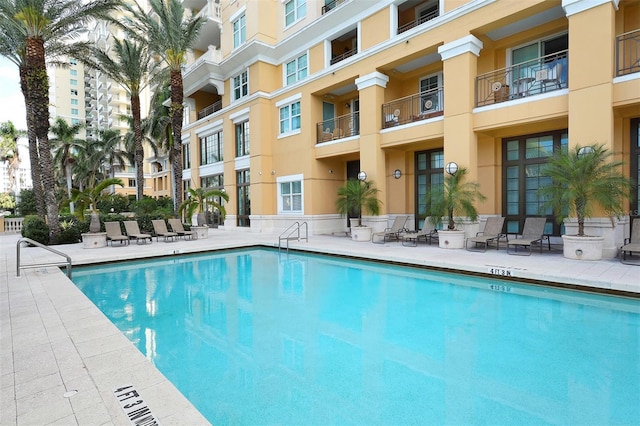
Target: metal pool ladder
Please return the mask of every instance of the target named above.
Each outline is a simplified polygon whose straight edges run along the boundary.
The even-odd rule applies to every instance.
[[[278,247],[280,252],[280,250],[282,247],[282,242],[286,240],[286,244],[287,252],[289,249],[289,241],[292,240],[298,240],[296,241],[304,240],[308,242],[308,226],[307,222],[295,222],[290,226],[282,233],[280,234]],[[302,237],[300,232],[301,228],[304,228],[304,234]]]
[[[20,277],[20,269],[43,267],[54,266],[66,266],[66,271],[68,278],[71,278],[72,270],[71,272],[72,262],[71,256],[42,244],[29,238],[24,237],[17,240],[16,257],[17,277]],[[27,265],[21,265],[21,259],[20,255],[21,251],[22,243],[28,243],[44,249],[52,253],[65,257],[66,261],[52,262],[42,263]]]

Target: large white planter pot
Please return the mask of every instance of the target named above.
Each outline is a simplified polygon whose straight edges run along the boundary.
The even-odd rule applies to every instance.
[[[85,233],[81,234],[83,244],[83,248],[99,248],[107,246],[107,232],[99,232],[97,233]]]
[[[360,227],[351,227],[351,233],[352,239],[355,241],[363,242],[367,241],[371,241],[372,235],[372,228],[367,226],[362,226]]]
[[[439,230],[438,233],[439,247],[447,249],[460,249],[464,248],[465,238],[465,230]]]
[[[565,258],[580,260],[601,260],[602,258],[604,237],[600,236],[587,236],[563,235],[563,253]]]
[[[208,238],[208,229],[210,229],[206,226],[191,226],[191,231],[195,231],[196,239],[204,239]]]

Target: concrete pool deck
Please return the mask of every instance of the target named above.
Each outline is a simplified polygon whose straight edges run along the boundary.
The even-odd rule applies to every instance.
[[[0,235],[0,404],[0,425],[40,425],[44,424],[81,425],[126,424],[130,423],[114,393],[115,389],[132,384],[156,419],[163,425],[209,424],[193,406],[73,284],[60,269],[52,266],[21,270],[20,278],[16,276],[16,245],[20,236],[15,234]],[[577,261],[565,259],[558,250],[535,252],[530,256],[510,256],[503,250],[491,249],[484,253],[440,249],[435,245],[404,246],[398,242],[379,244],[356,242],[342,236],[311,236],[308,241],[290,241],[290,248],[303,250],[486,274],[509,274],[515,278],[560,283],[587,289],[605,289],[640,296],[640,267],[621,264],[618,259],[595,261]],[[208,238],[193,241],[155,242],[148,244],[85,249],[81,243],[53,247],[71,256],[74,266],[159,256],[168,256],[237,247],[262,246],[278,247],[278,235],[211,229]],[[21,262],[26,265],[42,262],[59,261],[60,257],[35,247],[22,247]]]

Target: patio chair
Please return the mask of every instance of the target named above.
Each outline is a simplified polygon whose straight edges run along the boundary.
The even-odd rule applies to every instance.
[[[146,244],[147,240],[152,243],[152,237],[150,234],[142,233],[139,228],[137,221],[124,221],[125,230],[128,237],[135,240],[138,245],[142,242]]]
[[[151,220],[157,240],[158,242],[160,237],[164,238],[164,242],[168,242],[170,238],[173,242],[178,237],[178,233],[168,231],[166,223],[163,218],[158,220]]]
[[[438,235],[435,226],[430,219],[430,217],[426,217],[423,224],[422,229],[415,233],[409,233],[401,235],[402,244],[405,246],[417,246],[418,242],[423,239],[430,244],[433,239],[437,239]]]
[[[405,225],[409,217],[410,216],[402,215],[396,217],[391,227],[386,229],[382,232],[373,233],[372,238],[372,243],[384,244],[389,238],[389,240],[393,239],[400,240],[400,234],[405,231]],[[379,238],[382,237],[382,240]]]
[[[546,218],[542,217],[526,217],[521,238],[512,239],[507,242],[507,254],[526,255],[531,255],[532,251],[532,244],[539,243],[540,247],[540,251],[542,254],[542,241],[544,237],[544,230],[546,223]],[[518,246],[527,249],[527,251],[523,253],[518,253]]]
[[[627,261],[627,254],[631,258],[634,252],[636,253],[640,253],[640,218],[634,218],[631,224],[631,234],[629,238],[625,238],[624,244],[620,249],[620,261],[625,264],[640,266],[640,263],[632,262]]]
[[[488,217],[483,231],[479,232],[475,237],[468,238],[466,242],[466,249],[469,251],[473,251],[486,252],[489,242],[495,241],[497,245],[497,250],[499,250],[499,243],[501,238],[506,238],[508,243],[508,238],[502,231],[505,219],[505,217],[500,217],[494,216],[492,217]],[[473,246],[469,247],[472,242]]]
[[[107,245],[110,240],[113,247],[113,241],[118,241],[121,246],[124,242],[128,245],[130,240],[128,236],[122,234],[120,222],[113,221],[115,222],[104,222],[105,228],[107,235]]]
[[[185,230],[182,223],[180,219],[174,218],[170,218],[168,221],[170,228],[171,226],[172,231],[177,233],[179,237],[194,239],[198,235],[193,231],[189,231]]]

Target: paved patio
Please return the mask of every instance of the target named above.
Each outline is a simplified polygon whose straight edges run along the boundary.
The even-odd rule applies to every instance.
[[[113,391],[127,385],[133,385],[154,417],[163,425],[209,424],[179,392],[73,284],[59,268],[41,267],[22,270],[20,278],[16,276],[16,247],[19,235],[0,235],[0,425],[39,425],[43,424],[78,425],[127,424],[129,421]],[[438,249],[437,245],[429,246],[406,247],[397,242],[378,244],[354,242],[343,236],[311,236],[308,242],[291,241],[289,248],[486,274],[504,274],[541,283],[550,282],[568,286],[610,290],[640,297],[640,267],[622,264],[616,259],[597,261],[577,261],[565,259],[558,250],[537,252],[530,256],[510,256],[503,250],[490,250],[485,253]],[[258,245],[277,246],[278,235],[211,229],[208,238],[193,241],[157,242],[150,244],[84,249],[81,243],[54,247],[72,257],[74,266],[94,263],[191,253],[227,248]],[[59,261],[60,257],[35,247],[21,249],[21,262],[28,265],[40,262]]]

